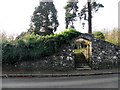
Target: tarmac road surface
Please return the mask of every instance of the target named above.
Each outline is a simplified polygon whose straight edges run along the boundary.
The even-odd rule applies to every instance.
[[[3,78],[2,81],[2,88],[118,88],[118,75],[116,74],[111,74],[107,75],[99,75],[85,76],[69,77],[59,77],[43,78]]]

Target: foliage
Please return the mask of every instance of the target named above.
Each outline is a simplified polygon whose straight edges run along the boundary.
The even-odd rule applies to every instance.
[[[107,41],[116,45],[120,46],[120,38],[119,40],[120,36],[120,30],[118,28],[114,28],[114,29],[107,31],[109,30],[104,30],[103,32],[105,36],[106,40]]]
[[[74,52],[75,54],[84,53],[85,49],[83,48],[79,49],[75,49]]]
[[[33,15],[31,19],[31,20],[33,24],[34,25],[30,25],[30,27],[29,31],[31,32],[32,31],[36,34],[45,35],[49,34],[49,35],[56,31],[59,24],[57,18],[57,11],[53,3],[54,2],[40,2],[40,4],[37,8],[36,6],[34,13],[33,11]]]
[[[120,38],[119,40],[120,36],[120,30],[118,28],[114,28],[111,30],[105,29],[100,32],[104,35],[105,41],[109,42],[118,46],[120,46]],[[95,33],[95,32],[94,31],[94,33]]]
[[[0,31],[0,40],[6,40],[7,38],[5,31]]]
[[[88,10],[88,6],[86,4],[81,10],[79,14],[78,12],[78,15],[81,21],[83,19],[84,20],[88,20],[88,15],[87,17]],[[94,1],[90,3],[91,7],[91,11],[93,13],[91,14],[96,13],[99,9],[104,7],[102,4],[98,3],[95,1]],[[93,16],[94,15],[92,15],[92,16]]]
[[[80,34],[81,33],[72,29],[69,29],[59,34],[49,35],[43,36],[35,35],[34,33],[32,34],[27,34],[22,38],[16,39],[14,43],[12,43],[9,41],[4,41],[2,45],[2,47],[3,53],[2,51],[3,57],[3,64],[6,63],[12,64],[21,62],[22,61],[28,61],[26,60],[31,61],[38,60],[43,57],[54,54],[54,53],[58,52],[61,47],[65,44],[69,44],[70,41],[75,38],[79,36]]]
[[[78,8],[77,3],[79,2],[67,2],[67,5],[63,8],[66,10],[65,14],[66,28],[67,29],[70,24],[72,24],[71,27],[74,27],[73,22],[73,20],[74,22],[77,15]]]
[[[99,31],[95,31],[97,32],[94,32],[94,36],[99,39],[104,40],[105,40],[105,37],[103,33]]]
[[[66,28],[70,27],[69,26],[73,28],[75,28],[73,24],[75,24],[73,22],[77,20],[77,17],[79,17],[80,21],[83,21],[87,20],[88,22],[88,18],[89,16],[90,17],[89,15],[88,17],[88,10],[89,12],[88,8],[89,10],[88,5],[88,3],[85,5],[84,6],[79,12],[78,9],[79,7],[77,5],[78,1],[74,2],[76,1],[72,1],[70,0],[66,3],[68,4],[63,8],[66,10],[65,14]],[[90,2],[91,13],[91,19],[92,18],[94,13],[96,13],[99,9],[104,7],[102,4],[98,3],[94,0],[95,1]],[[82,23],[84,29],[84,27],[85,23],[83,22]]]

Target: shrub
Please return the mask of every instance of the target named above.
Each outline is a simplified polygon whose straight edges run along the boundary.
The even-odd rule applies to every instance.
[[[24,37],[16,39],[14,44],[9,41],[3,42],[2,46],[3,52],[2,51],[3,57],[3,64],[6,63],[13,64],[17,62],[26,61],[30,61],[37,60],[43,57],[51,55],[57,52],[58,52],[62,45],[67,44],[73,39],[79,36],[80,34],[81,33],[72,29],[68,29],[70,30],[67,30],[59,34],[50,35],[42,36],[31,34],[26,34]]]
[[[99,39],[104,40],[105,40],[105,37],[103,33],[99,31],[95,32],[94,31],[94,36]]]

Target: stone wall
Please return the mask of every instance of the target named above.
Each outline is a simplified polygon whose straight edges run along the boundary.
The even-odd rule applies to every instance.
[[[117,67],[118,65],[119,60],[120,62],[120,47],[117,46],[111,43],[98,39],[94,38],[92,41],[92,67],[96,69],[98,69],[107,68],[105,69],[110,68]]]
[[[95,35],[85,33],[81,34],[81,36],[80,36],[76,39],[82,38],[91,42],[92,42],[92,57],[91,55],[92,62],[90,62],[91,67],[94,69],[103,69],[103,68],[105,69],[110,68],[117,67],[119,62],[120,62],[120,47],[117,46],[111,43],[98,39],[97,39],[93,36]]]
[[[31,62],[24,62],[20,63],[19,67],[18,65],[19,69],[24,70],[30,70],[30,71],[34,70],[38,71],[36,70],[40,71],[38,70],[52,70],[61,71],[70,70],[74,69],[74,65],[75,67],[74,62],[74,56],[72,50],[73,52],[73,47],[69,45],[62,47],[59,52],[54,54],[54,55],[42,58],[38,60]]]
[[[88,34],[84,34],[84,33],[82,34],[77,38],[74,40],[82,38],[91,42],[92,42],[92,57],[91,55],[92,61],[89,63],[90,65],[93,69],[101,69],[106,68],[104,69],[116,67],[118,66],[118,62],[120,61],[120,47],[118,47],[115,45],[105,41],[94,38],[94,35]],[[71,45],[66,45],[61,48],[58,52],[51,56],[45,57],[39,60],[38,60],[31,62],[24,62],[20,63],[17,67],[20,67],[18,68],[25,70],[26,68],[26,70],[30,69],[35,70],[55,70],[59,71],[70,70],[74,69],[75,66],[74,61],[74,56],[73,51],[74,47],[74,43],[71,43]]]

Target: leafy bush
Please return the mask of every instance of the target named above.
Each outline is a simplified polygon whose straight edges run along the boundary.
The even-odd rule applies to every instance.
[[[99,31],[95,32],[94,31],[94,36],[99,39],[104,40],[105,40],[105,37],[103,33]]]
[[[58,52],[62,45],[63,46],[65,44],[69,44],[70,41],[75,38],[79,36],[80,34],[81,33],[72,29],[69,29],[59,34],[50,35],[42,36],[37,35],[33,34],[27,34],[23,37],[15,40],[14,43],[12,43],[9,41],[7,41],[3,42],[2,47],[3,53],[2,51],[3,58],[2,56],[3,64],[6,63],[13,64],[17,62],[18,63],[22,61],[28,61],[26,60],[30,61],[37,60],[43,57],[51,55],[57,52]]]

